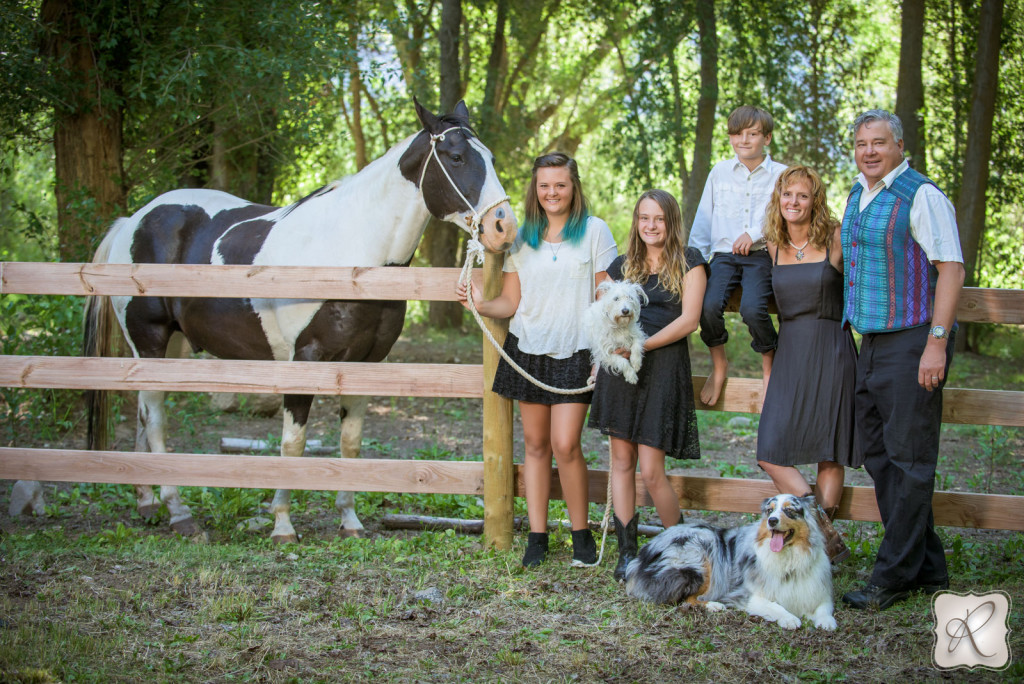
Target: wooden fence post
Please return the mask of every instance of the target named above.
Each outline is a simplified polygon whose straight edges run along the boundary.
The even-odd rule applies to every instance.
[[[500,356],[485,336],[483,341],[483,380],[484,384],[483,405],[484,517],[484,542],[501,550],[511,549],[513,528],[514,476],[512,440],[512,401],[492,392],[491,388]],[[486,254],[483,270],[485,299],[490,299],[499,295],[502,287],[503,254]],[[485,324],[499,344],[503,343],[508,331],[508,321],[484,318]]]

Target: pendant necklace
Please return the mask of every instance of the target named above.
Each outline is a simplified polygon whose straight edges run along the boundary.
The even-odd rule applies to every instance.
[[[548,246],[552,253],[552,261],[557,261],[557,254],[560,249],[562,242],[557,243],[557,247],[553,246],[551,242],[548,242]]]
[[[801,261],[805,258],[805,254],[802,250],[809,244],[809,238],[804,244],[798,247],[790,240],[788,241],[790,246],[795,250],[796,250],[795,257],[797,261]]]

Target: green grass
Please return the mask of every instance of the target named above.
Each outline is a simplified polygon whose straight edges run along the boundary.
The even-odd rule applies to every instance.
[[[478,538],[442,532],[380,536],[370,539],[321,540],[279,549],[260,539],[198,544],[136,528],[113,543],[101,534],[69,534],[59,528],[4,536],[0,543],[5,569],[0,597],[0,681],[358,681],[371,677],[385,681],[743,681],[771,678],[793,681],[910,681],[941,678],[930,666],[930,600],[920,595],[883,613],[863,613],[837,607],[838,632],[822,633],[807,625],[793,633],[735,611],[713,614],[687,607],[653,606],[632,601],[610,577],[610,566],[579,570],[567,567],[571,551],[557,535],[548,562],[531,572],[519,566],[522,539],[507,553],[482,547]],[[946,537],[954,590],[981,592],[999,588],[1018,598],[1023,591],[1024,535],[1011,535],[989,542],[953,535]],[[842,523],[855,554],[835,575],[836,596],[856,585],[873,560],[878,534],[873,524]],[[1010,617],[1012,651],[1019,655],[1024,644],[1024,612],[1016,604]],[[440,602],[416,598],[417,592],[435,588]],[[1020,677],[1024,672],[1017,663],[1000,677]],[[980,681],[992,678],[983,672],[967,678]]]

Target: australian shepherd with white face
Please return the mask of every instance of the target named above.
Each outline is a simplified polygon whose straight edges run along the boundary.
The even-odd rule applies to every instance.
[[[763,501],[760,522],[734,528],[722,529],[703,524],[687,524],[671,527],[644,546],[626,569],[626,590],[631,597],[656,603],[698,603],[713,611],[737,608],[771,621],[786,629],[797,629],[801,624],[801,617],[808,617],[818,629],[835,630],[830,563],[825,553],[824,536],[819,527],[814,499],[782,494]]]

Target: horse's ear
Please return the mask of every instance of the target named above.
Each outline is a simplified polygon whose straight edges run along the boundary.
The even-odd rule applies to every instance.
[[[420,122],[426,131],[434,132],[438,130],[439,126],[439,119],[432,113],[420,104],[417,98],[414,97],[414,103],[416,112]]]
[[[468,124],[469,120],[469,112],[464,100],[460,100],[455,107],[451,115],[463,120]]]

